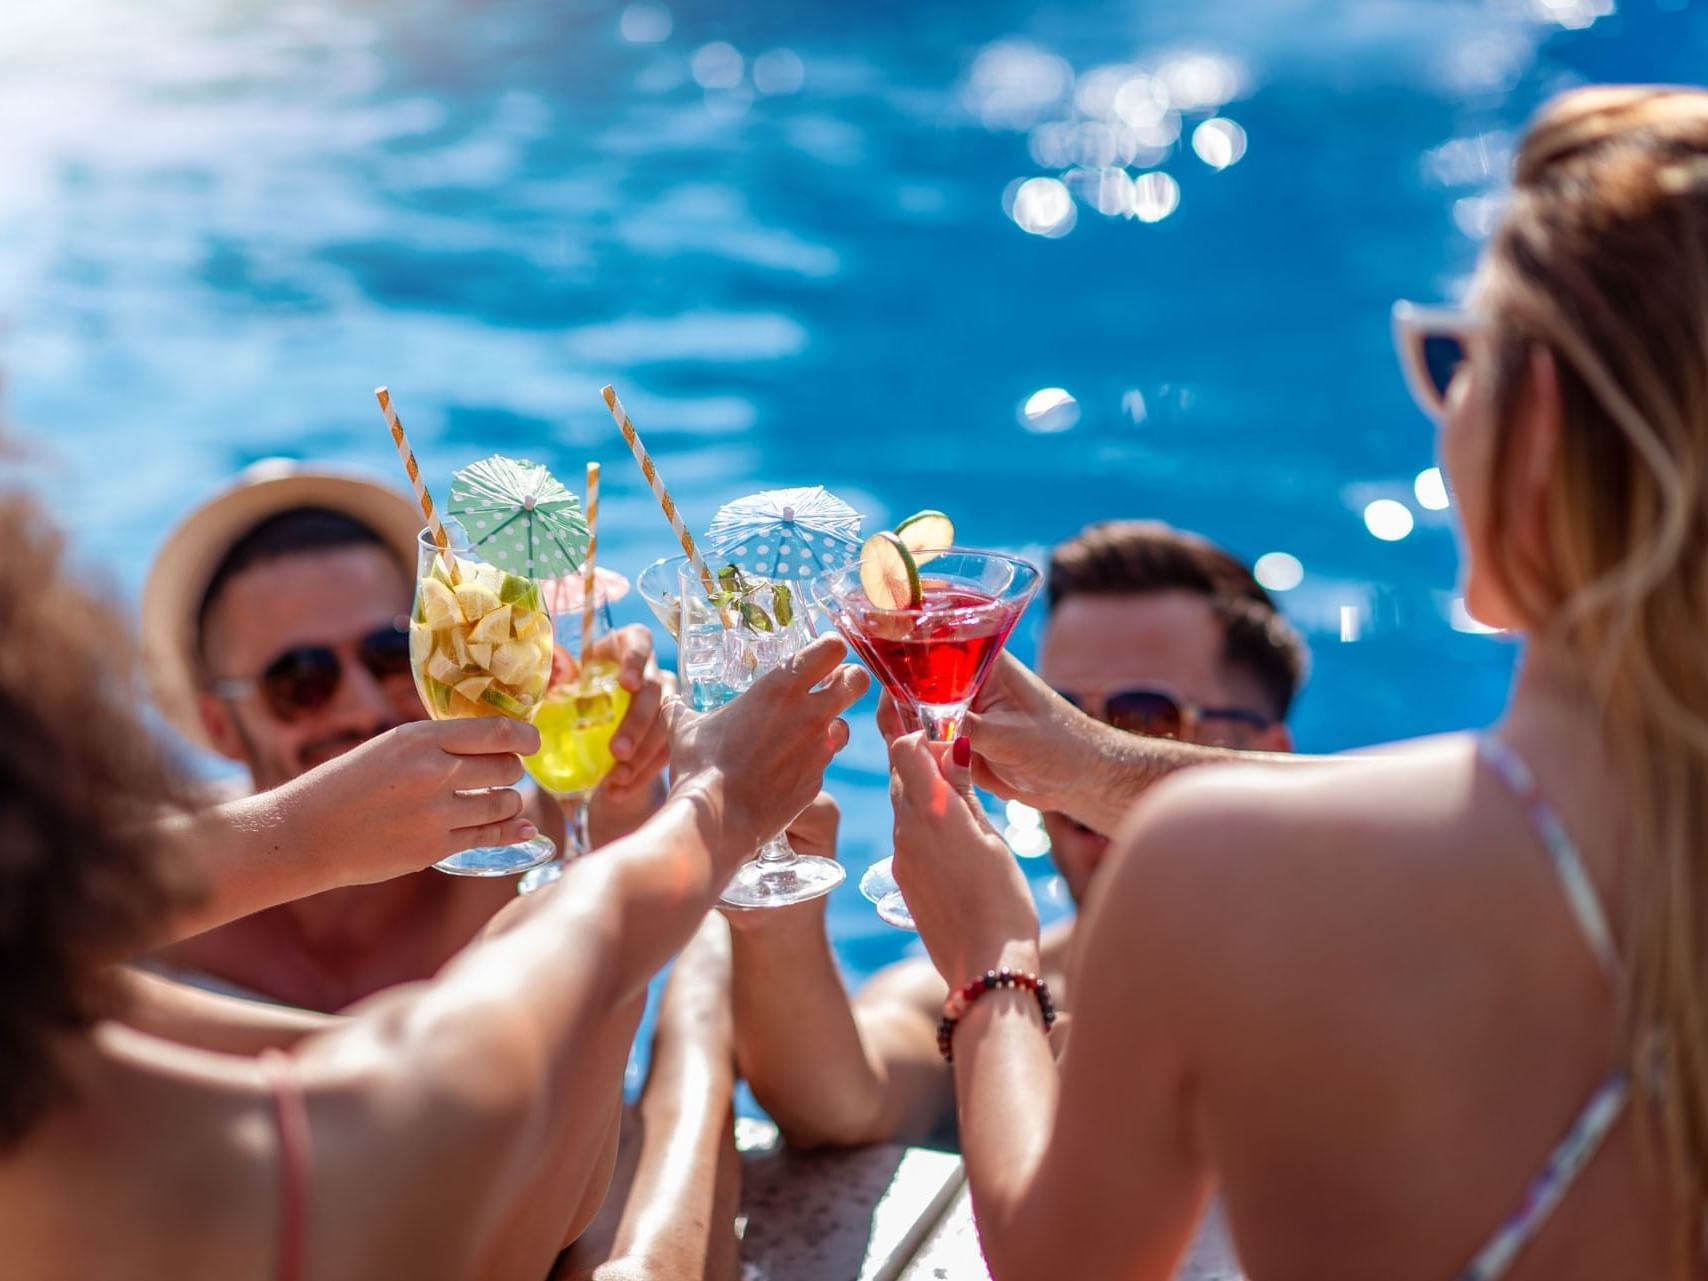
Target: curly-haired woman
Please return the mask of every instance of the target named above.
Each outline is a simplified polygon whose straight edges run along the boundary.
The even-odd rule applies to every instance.
[[[112,980],[112,964],[179,931],[312,883],[290,843],[314,811],[160,818],[175,789],[134,714],[135,693],[113,619],[63,568],[58,538],[23,499],[0,494],[0,1227],[8,1279],[350,1278],[540,1278],[598,1209],[610,1174],[627,1052],[651,973],[691,936],[735,866],[814,797],[829,758],[847,739],[840,717],[864,686],[836,641],[820,642],[715,716],[668,709],[676,787],[652,822],[526,902],[432,981],[378,995],[336,1026],[295,1037],[289,1051],[246,1057],[155,1035],[126,1018],[129,993]],[[517,726],[464,742],[411,726],[436,751],[478,762],[422,765],[421,816],[399,811],[390,821],[460,828],[486,821],[448,796],[515,780],[514,753],[537,745],[530,728]],[[232,870],[231,842],[252,852],[276,877]]]

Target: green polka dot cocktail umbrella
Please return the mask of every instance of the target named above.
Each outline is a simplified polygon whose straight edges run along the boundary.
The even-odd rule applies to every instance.
[[[813,579],[847,565],[859,555],[861,517],[852,507],[819,486],[766,491],[736,500],[718,510],[705,540],[713,550],[708,558],[717,565],[734,564],[745,574],[769,580],[800,581]]]
[[[493,566],[510,573],[539,580],[554,579],[574,572],[580,566],[588,548],[589,532],[580,500],[539,464],[495,455],[459,470],[452,477],[448,510],[463,526],[471,547]]]

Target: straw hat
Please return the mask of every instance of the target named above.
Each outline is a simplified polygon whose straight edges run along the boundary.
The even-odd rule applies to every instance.
[[[232,545],[267,518],[301,507],[322,507],[348,516],[376,532],[413,578],[422,516],[407,496],[358,471],[306,467],[287,459],[267,459],[246,468],[232,484],[191,512],[170,534],[152,564],[142,596],[141,623],[143,653],[150,690],[163,717],[192,744],[213,750],[198,711],[197,615],[207,584]]]

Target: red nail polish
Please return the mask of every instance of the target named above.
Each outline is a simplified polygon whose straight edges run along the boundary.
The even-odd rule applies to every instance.
[[[963,769],[970,766],[972,758],[972,749],[970,738],[963,735],[956,738],[952,748],[952,757],[955,764]]]

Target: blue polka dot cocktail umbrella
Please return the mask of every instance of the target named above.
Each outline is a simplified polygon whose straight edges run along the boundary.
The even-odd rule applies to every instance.
[[[820,486],[765,491],[733,501],[718,510],[705,539],[711,551],[707,559],[715,566],[734,565],[747,576],[778,581],[802,581],[817,578],[851,563],[859,555],[861,515]]]
[[[532,579],[555,579],[574,572],[581,565],[589,543],[589,532],[580,500],[539,464],[495,455],[459,470],[452,477],[448,511],[459,519],[468,537],[470,548],[501,570]]]

